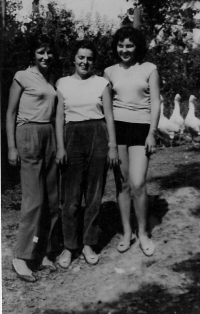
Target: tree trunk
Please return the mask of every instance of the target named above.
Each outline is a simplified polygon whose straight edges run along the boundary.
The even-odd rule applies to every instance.
[[[140,29],[141,23],[141,13],[139,8],[135,8],[134,11],[134,18],[133,27],[139,29]]]
[[[6,1],[5,0],[1,0],[0,5],[1,3],[0,10],[0,14],[2,18],[1,25],[2,28],[6,27],[5,26],[5,17],[6,5]]]
[[[35,13],[39,13],[39,0],[34,0],[32,3],[32,12]]]

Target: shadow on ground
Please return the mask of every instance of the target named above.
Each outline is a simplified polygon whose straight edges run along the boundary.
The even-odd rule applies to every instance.
[[[168,314],[200,314],[200,288],[199,290],[200,282],[200,254],[196,254],[194,257],[180,263],[177,263],[172,266],[173,271],[184,273],[192,279],[192,283],[187,288],[187,292],[182,294],[172,294],[162,286],[156,284],[146,285],[142,286],[139,291],[131,293],[123,293],[116,301],[103,303],[99,299],[98,303],[84,304],[83,309],[79,311],[71,310],[73,311],[63,310],[47,310],[42,310],[43,314],[96,314],[94,313],[103,314],[141,314],[161,314],[159,313]],[[38,309],[33,312],[33,314],[37,314],[41,313],[39,309]]]
[[[99,242],[98,246],[101,251],[103,247],[109,244],[112,238],[118,233],[122,234],[123,232],[119,208],[117,203],[113,201],[104,202],[101,206],[99,221],[99,227],[100,231],[99,238]],[[155,226],[160,225],[164,216],[165,216],[168,211],[168,204],[166,200],[161,198],[157,195],[151,196],[149,194],[149,199],[148,222],[148,227],[150,234]],[[132,204],[131,217],[131,222],[133,233],[137,230],[137,222],[134,210],[133,202]]]
[[[102,204],[100,209],[99,222],[99,240],[98,247],[100,251],[103,247],[104,247],[110,243],[111,239],[118,233],[122,233],[122,228],[120,215],[119,208],[117,203],[113,201],[107,201]]]
[[[164,189],[171,189],[185,187],[193,187],[197,189],[199,189],[200,185],[200,162],[192,162],[194,163],[186,164],[181,164],[176,166],[177,170],[173,173],[166,176],[161,175],[159,176],[155,176],[150,179],[149,182],[158,181],[159,181],[160,186],[161,190]]]
[[[192,210],[191,209],[191,214],[196,217],[199,218],[200,218],[200,204],[198,207]]]
[[[169,210],[167,201],[159,196],[160,195],[152,195],[154,196],[149,196],[149,200],[148,219],[148,228],[151,234],[152,230],[153,232],[154,227],[161,224],[163,219],[163,218]]]

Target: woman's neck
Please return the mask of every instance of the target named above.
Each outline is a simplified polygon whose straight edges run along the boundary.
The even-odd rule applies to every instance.
[[[135,61],[131,61],[130,63],[126,63],[122,62],[118,63],[125,69],[126,69],[130,68],[132,66],[136,65],[138,63]]]
[[[42,74],[47,81],[49,80],[50,74],[49,68],[47,69],[43,69],[39,68],[36,64],[34,67],[38,72]]]
[[[80,76],[82,75],[80,75],[76,72],[71,76],[75,79],[80,80],[85,80],[91,77],[92,75],[91,74]]]

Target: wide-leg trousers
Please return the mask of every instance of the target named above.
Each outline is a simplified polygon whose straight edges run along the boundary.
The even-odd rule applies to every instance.
[[[65,197],[63,209],[63,224],[64,244],[65,248],[72,249],[76,249],[79,247],[78,232],[82,198],[84,195],[85,205],[83,223],[83,244],[88,245],[96,245],[98,242],[98,216],[101,203],[103,185],[106,166],[107,162],[108,142],[108,136],[107,127],[105,122],[102,118],[101,120],[93,120],[78,122],[70,122],[66,124],[64,129],[65,145],[67,156],[67,165],[63,175],[62,182],[64,185]]]
[[[52,124],[28,123],[21,126],[17,126],[16,131],[16,137],[17,147],[21,160],[21,168],[20,172],[21,178],[22,197],[21,210],[21,219],[19,227],[16,251],[16,257],[29,260],[37,258],[37,254],[41,254],[45,255],[46,251],[50,250],[50,240],[52,230],[58,217],[58,183],[57,168],[55,161],[56,146],[54,129]],[[40,249],[40,253],[38,253],[38,249]]]

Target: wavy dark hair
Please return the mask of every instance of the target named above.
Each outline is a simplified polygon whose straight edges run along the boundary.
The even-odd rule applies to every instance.
[[[123,40],[128,39],[132,42],[133,42],[136,47],[135,54],[135,58],[137,62],[142,62],[147,52],[147,47],[145,39],[141,32],[137,29],[133,27],[128,25],[129,26],[124,26],[118,29],[114,35],[113,37],[112,46],[112,50],[115,58],[119,61],[120,59],[117,52],[117,46],[119,41],[125,41]]]
[[[48,47],[51,49],[54,56],[57,60],[57,55],[55,47],[55,44],[53,38],[46,34],[41,33],[37,34],[39,33],[32,35],[30,38],[30,43],[29,47],[30,51],[30,59],[32,62],[35,58],[35,51],[40,48],[43,47],[45,48]]]
[[[84,39],[82,40],[80,40],[76,42],[74,50],[74,57],[77,54],[78,50],[82,48],[82,49],[86,48],[84,49],[88,49],[92,51],[93,52],[93,56],[94,60],[95,61],[97,57],[97,51],[92,41]]]

